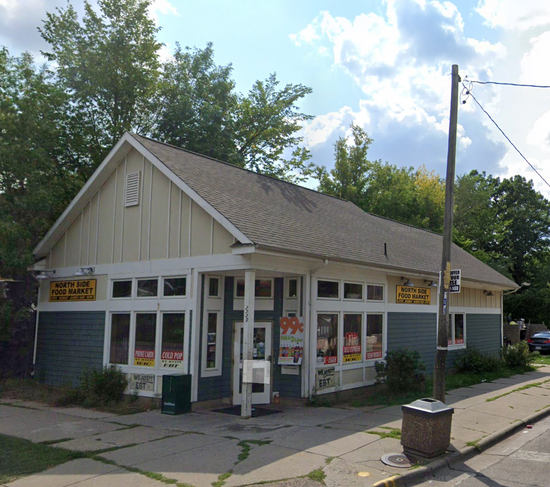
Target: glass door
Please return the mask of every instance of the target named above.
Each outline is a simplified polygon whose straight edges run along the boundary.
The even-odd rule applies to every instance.
[[[271,402],[271,360],[272,352],[271,343],[272,325],[269,321],[260,323],[254,323],[253,342],[253,373],[254,381],[252,387],[252,404],[266,404]],[[235,323],[234,348],[233,383],[233,404],[237,405],[241,403],[242,399],[243,353],[243,323]]]

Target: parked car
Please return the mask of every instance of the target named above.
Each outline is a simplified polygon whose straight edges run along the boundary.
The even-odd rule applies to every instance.
[[[550,351],[550,331],[545,331],[543,332],[536,333],[530,337],[527,341],[529,348],[529,352],[538,351],[542,353]]]

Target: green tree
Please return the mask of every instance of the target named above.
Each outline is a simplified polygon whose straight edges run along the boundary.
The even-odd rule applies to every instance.
[[[69,3],[65,9],[57,8],[55,13],[49,13],[40,31],[43,37],[50,45],[50,49],[43,53],[49,61],[55,62],[55,70],[58,81],[71,99],[71,122],[75,130],[82,134],[82,158],[87,156],[90,170],[94,169],[106,153],[118,140],[125,131],[149,133],[153,122],[152,114],[157,101],[157,81],[160,66],[159,53],[161,45],[156,38],[159,29],[147,13],[152,0],[98,0],[99,14],[94,10],[88,1],[84,1],[85,13],[81,22],[73,5]]]
[[[209,43],[205,49],[182,48],[178,45],[171,60],[164,63],[159,85],[159,106],[156,123],[153,129],[153,138],[202,154],[225,161],[231,161],[235,156],[235,132],[236,112],[238,105],[238,97],[234,91],[235,83],[231,77],[232,66],[217,66],[214,61],[213,45]]]

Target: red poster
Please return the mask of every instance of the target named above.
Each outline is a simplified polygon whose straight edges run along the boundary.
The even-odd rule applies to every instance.
[[[371,352],[367,352],[366,357],[367,360],[374,359],[382,358],[382,351],[373,351]]]
[[[329,357],[324,357],[324,363],[325,365],[332,364],[336,364],[338,359],[337,358],[336,356],[327,356]]]

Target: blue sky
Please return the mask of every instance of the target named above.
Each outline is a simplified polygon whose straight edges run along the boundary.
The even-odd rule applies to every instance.
[[[550,3],[539,0],[465,0],[450,2],[411,0],[363,1],[289,0],[251,1],[205,0],[198,2],[183,0],[156,0],[152,13],[161,27],[160,40],[166,44],[165,55],[169,54],[177,42],[184,46],[204,47],[208,41],[213,43],[218,64],[232,64],[238,91],[247,92],[254,82],[276,72],[281,83],[301,83],[311,87],[313,92],[300,107],[315,118],[303,128],[304,143],[312,152],[315,162],[330,167],[333,163],[333,144],[338,137],[348,136],[350,122],[362,126],[374,140],[369,156],[400,166],[425,166],[444,176],[446,166],[451,64],[458,64],[462,76],[474,79],[550,85],[550,64],[546,58],[550,48]],[[473,93],[536,168],[550,181],[550,90],[474,85]],[[460,105],[457,174],[475,169],[504,177],[520,174],[534,180],[536,187],[548,197],[550,190],[507,143],[471,99]],[[37,53],[45,47],[36,31],[47,11],[66,4],[65,0],[0,0],[0,45],[6,45],[13,54],[25,50]],[[82,2],[75,0],[74,5],[81,9]]]

